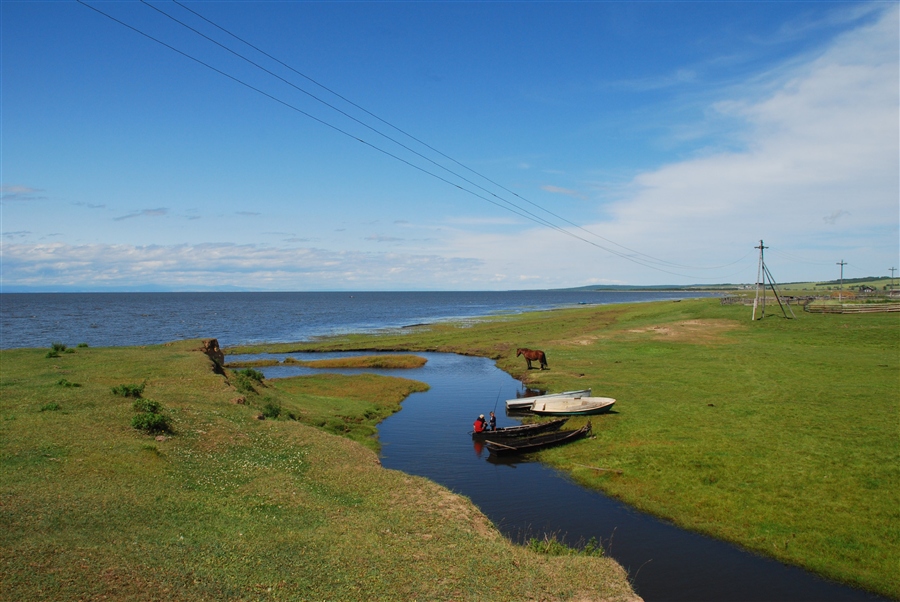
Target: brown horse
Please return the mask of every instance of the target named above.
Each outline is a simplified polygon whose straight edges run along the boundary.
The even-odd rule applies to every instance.
[[[531,361],[540,361],[540,369],[542,370],[546,367],[548,367],[545,353],[540,350],[533,350],[525,348],[518,348],[516,355],[517,357],[521,355],[525,357],[527,363],[527,367],[530,371],[532,368]]]

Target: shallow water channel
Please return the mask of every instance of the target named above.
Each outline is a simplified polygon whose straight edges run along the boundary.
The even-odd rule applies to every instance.
[[[881,600],[878,596],[821,579],[811,573],[742,550],[732,545],[690,532],[633,509],[598,492],[585,489],[558,472],[535,462],[493,463],[486,450],[473,443],[469,434],[474,417],[497,408],[498,426],[518,424],[518,419],[506,416],[503,401],[522,394],[522,384],[494,366],[492,360],[451,354],[415,353],[429,360],[423,368],[411,370],[365,370],[428,382],[430,391],[413,394],[404,401],[402,410],[385,420],[379,427],[383,466],[428,478],[470,498],[508,538],[518,542],[550,533],[574,545],[595,537],[628,572],[638,594],[647,601],[824,601]],[[273,366],[259,369],[270,379],[317,372],[312,369],[295,366]],[[291,353],[291,358],[316,360],[364,353]],[[263,356],[229,356],[229,361],[287,357],[275,354]],[[618,400],[616,411],[628,413],[627,400]],[[327,371],[353,375],[364,370],[331,370]]]

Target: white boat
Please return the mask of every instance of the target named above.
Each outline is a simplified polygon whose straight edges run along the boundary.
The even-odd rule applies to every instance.
[[[609,412],[616,400],[612,398],[582,396],[584,397],[564,397],[550,398],[536,402],[529,411],[539,415],[571,416],[599,414]]]
[[[530,410],[535,402],[543,399],[561,397],[572,397],[577,398],[590,396],[592,391],[589,387],[588,389],[541,395],[529,397],[508,400],[505,402],[507,411],[513,410],[518,411]]]

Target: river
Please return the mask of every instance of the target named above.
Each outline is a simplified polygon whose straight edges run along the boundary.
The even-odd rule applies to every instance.
[[[561,473],[535,462],[495,463],[484,448],[472,442],[469,432],[474,418],[497,408],[498,426],[518,424],[518,419],[505,415],[503,401],[523,393],[521,384],[486,359],[439,353],[416,353],[428,360],[423,368],[411,370],[378,370],[374,372],[428,382],[430,391],[412,394],[403,404],[402,410],[385,420],[379,427],[383,466],[408,473],[424,476],[470,498],[507,537],[518,542],[551,534],[574,546],[595,537],[630,574],[637,593],[647,601],[750,601],[856,601],[884,599],[868,593],[821,579],[809,572],[743,550],[731,544],[693,533],[631,508],[602,494],[580,487]],[[312,369],[292,365],[260,368],[268,378],[314,373]],[[291,354],[295,359],[324,359],[348,354]],[[627,401],[621,400],[614,411],[628,413]],[[229,360],[244,360],[259,356],[229,356]],[[362,370],[327,370],[354,375]],[[264,357],[282,360],[285,356],[273,354]]]

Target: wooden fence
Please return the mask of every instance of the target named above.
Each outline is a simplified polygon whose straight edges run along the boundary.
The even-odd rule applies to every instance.
[[[833,304],[807,303],[804,307],[805,311],[812,313],[829,313],[840,314],[863,313],[871,313],[900,312],[900,303],[877,303]]]

